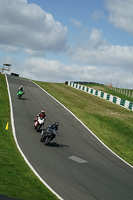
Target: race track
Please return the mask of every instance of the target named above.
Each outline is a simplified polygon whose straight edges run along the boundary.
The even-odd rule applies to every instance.
[[[7,77],[9,85],[13,107],[14,122],[15,126],[17,140],[20,147],[26,157],[35,170],[54,191],[65,200],[133,200],[133,169],[113,154],[107,149],[72,115],[66,109],[33,83],[27,80],[8,75]],[[34,130],[33,121],[36,116],[42,109],[46,110],[47,119],[44,128],[55,122],[59,122],[59,132],[56,138],[51,142],[50,146],[44,146],[44,144],[40,142],[40,133],[38,133]],[[23,85],[25,90],[25,94],[20,101],[17,97],[16,92],[20,85]]]

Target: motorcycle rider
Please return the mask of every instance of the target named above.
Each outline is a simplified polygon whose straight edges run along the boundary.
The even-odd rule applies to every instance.
[[[59,124],[60,123],[56,122],[53,124],[48,126],[48,128],[46,130],[52,133],[52,136],[50,141],[54,139],[56,136],[58,132],[58,128]],[[43,133],[45,134],[45,130]]]
[[[58,122],[54,122],[56,123],[51,126],[52,132],[53,133],[52,136],[51,140],[53,140],[56,136],[58,132],[58,128],[59,124]]]
[[[41,110],[41,111],[34,120],[35,121],[39,118],[37,117],[44,118],[44,123],[46,119],[46,115],[44,110]]]
[[[22,85],[18,88],[18,91],[16,92],[22,91],[23,93],[24,89]]]

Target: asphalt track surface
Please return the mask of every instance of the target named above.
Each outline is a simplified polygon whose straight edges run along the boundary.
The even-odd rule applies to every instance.
[[[43,180],[63,199],[68,200],[133,200],[133,169],[113,154],[104,146],[68,111],[46,93],[30,81],[13,76],[7,76],[10,90],[13,107],[14,122],[18,144],[30,163]],[[56,138],[53,140],[49,146],[44,146],[44,144],[40,142],[40,134],[34,130],[33,121],[35,117],[40,111],[41,109],[45,109],[47,118],[44,128],[55,122],[59,122],[59,132]],[[25,94],[21,99],[17,99],[16,92],[20,85],[23,85],[25,90]]]

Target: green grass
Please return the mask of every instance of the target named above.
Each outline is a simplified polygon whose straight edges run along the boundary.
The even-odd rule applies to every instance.
[[[57,99],[76,115],[84,124],[88,127],[110,148],[121,157],[126,161],[132,165],[133,165],[133,112],[114,104],[100,98],[84,92],[84,91],[77,90],[64,84],[56,83],[47,83],[35,81],[38,84]]]
[[[0,194],[6,195],[7,196],[25,200],[47,200],[51,199],[53,200],[57,200],[57,198],[44,186],[27,165],[20,154],[16,146],[13,136],[11,127],[10,116],[10,112],[8,96],[5,78],[5,76],[0,73]],[[9,125],[9,129],[5,131],[5,128],[8,121]]]

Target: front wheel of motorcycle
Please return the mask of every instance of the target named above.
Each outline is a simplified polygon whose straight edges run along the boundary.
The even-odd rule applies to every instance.
[[[43,137],[41,137],[40,140],[40,142],[43,142]]]
[[[49,143],[51,138],[47,137],[46,138],[44,142],[44,144],[46,147]]]

